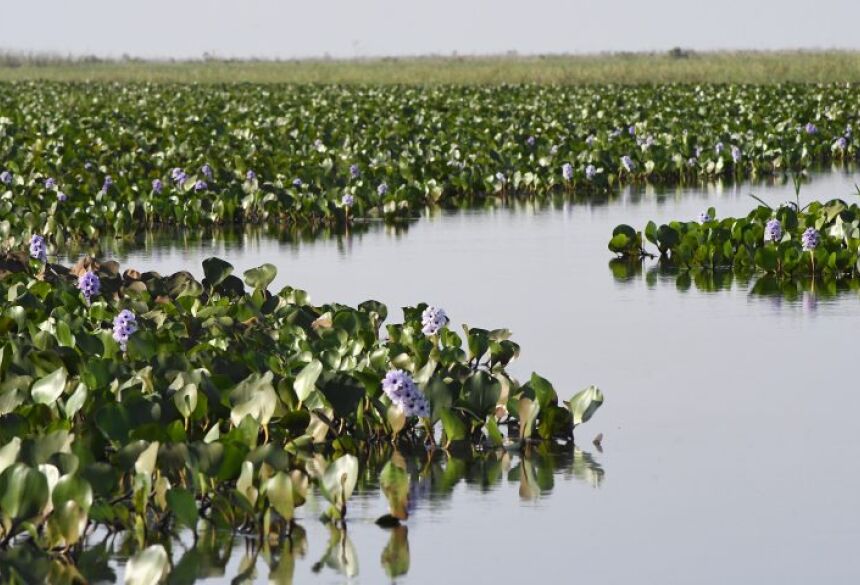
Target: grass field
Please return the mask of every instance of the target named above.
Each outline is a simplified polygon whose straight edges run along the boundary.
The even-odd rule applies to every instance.
[[[787,82],[814,83],[860,82],[860,52],[838,51],[748,52],[692,53],[677,50],[667,53],[652,53],[568,56],[419,57],[342,60],[320,59],[277,61],[252,60],[244,61],[214,60],[182,61],[101,60],[92,58],[70,59],[40,56],[0,55],[0,81],[24,80],[229,83],[234,82],[279,83],[460,84],[536,83],[549,84],[589,84],[736,83],[767,84]]]

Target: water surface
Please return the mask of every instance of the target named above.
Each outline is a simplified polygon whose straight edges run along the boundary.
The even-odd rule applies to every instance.
[[[355,304],[371,297],[386,303],[395,322],[402,317],[396,307],[424,301],[444,307],[455,323],[511,329],[524,350],[512,373],[524,378],[534,369],[550,379],[565,399],[590,383],[602,387],[607,401],[592,421],[577,431],[577,442],[603,470],[600,483],[578,480],[561,466],[551,490],[534,499],[522,499],[517,478],[482,491],[461,481],[439,505],[420,503],[408,522],[409,571],[398,583],[555,582],[579,580],[592,583],[850,582],[860,577],[860,503],[860,431],[857,423],[860,401],[853,370],[859,351],[851,332],[860,324],[860,304],[855,291],[819,298],[812,290],[796,299],[751,296],[748,284],[734,283],[727,291],[677,290],[673,277],[649,284],[643,275],[618,281],[608,267],[607,241],[614,225],[627,222],[641,229],[648,220],[692,219],[709,206],[716,206],[718,216],[745,214],[755,205],[750,190],[772,204],[795,198],[792,185],[742,185],[660,193],[651,189],[626,192],[606,204],[525,204],[427,215],[400,234],[380,224],[355,235],[301,243],[253,236],[228,243],[208,241],[190,246],[158,239],[146,249],[118,254],[123,265],[165,273],[188,268],[201,277],[200,260],[214,254],[229,260],[240,271],[270,261],[280,269],[274,288],[287,284],[308,290],[315,302],[339,301]],[[392,535],[372,523],[386,509],[383,497],[370,490],[351,506],[348,530],[359,568],[351,582],[387,583],[381,556]],[[348,579],[329,567],[312,568],[325,552],[330,532],[306,509],[302,513],[309,551],[295,562],[295,583],[341,583]],[[800,199],[851,197],[860,174],[836,173],[814,176]],[[225,576],[233,577],[243,557],[244,544],[231,559]],[[255,580],[269,582],[269,566],[259,561]],[[602,431],[604,452],[593,449],[591,438]]]

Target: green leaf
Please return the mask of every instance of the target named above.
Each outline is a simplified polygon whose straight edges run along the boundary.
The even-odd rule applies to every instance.
[[[278,402],[278,398],[272,383],[273,374],[270,370],[262,375],[255,373],[250,375],[236,386],[229,394],[231,406],[230,418],[233,425],[238,426],[246,415],[250,415],[253,419],[261,425],[267,425],[274,413]]]
[[[574,426],[578,425],[589,420],[597,409],[602,405],[604,398],[602,393],[597,387],[592,385],[573,396],[566,404],[571,412]]]
[[[323,368],[322,363],[318,360],[314,359],[305,366],[296,377],[293,385],[296,395],[300,401],[304,402],[315,388],[315,384],[321,373]]]
[[[321,491],[328,501],[332,503],[338,513],[342,518],[345,512],[346,503],[350,497],[357,481],[359,466],[358,460],[355,456],[347,454],[342,456],[331,463],[326,469],[320,481]]]
[[[169,510],[174,514],[178,522],[187,527],[194,529],[197,524],[199,514],[197,504],[193,494],[189,490],[179,487],[174,487],[167,492],[166,499]]]
[[[65,368],[59,368],[46,376],[38,380],[33,386],[31,391],[34,402],[38,404],[54,404],[62,393],[66,383],[67,377],[67,372]]]
[[[210,287],[214,287],[223,282],[226,278],[232,274],[233,270],[233,266],[229,263],[216,257],[211,257],[202,261],[206,282]]]
[[[21,521],[30,519],[40,514],[49,498],[49,489],[46,476],[37,470],[20,463],[15,463],[4,470],[0,477],[0,508],[8,518],[14,521]]]
[[[130,558],[126,566],[124,580],[125,585],[155,585],[165,578],[169,572],[168,556],[165,548],[161,545],[152,545]]]
[[[294,508],[293,487],[291,479],[289,475],[280,471],[267,481],[266,486],[266,497],[270,504],[280,516],[286,520],[291,520],[294,515]]]
[[[391,460],[385,466],[379,476],[380,486],[388,502],[390,514],[394,517],[401,520],[407,519],[408,515],[409,476],[405,469]]]
[[[528,438],[532,436],[535,421],[540,410],[540,405],[537,401],[527,397],[522,397],[518,402],[518,414],[520,429],[520,439]]]
[[[255,289],[265,290],[277,276],[277,267],[271,264],[267,263],[259,267],[250,269],[244,272],[244,282]]]
[[[439,415],[447,438],[449,442],[460,441],[466,438],[467,434],[466,425],[460,417],[450,409],[445,409],[439,410]]]

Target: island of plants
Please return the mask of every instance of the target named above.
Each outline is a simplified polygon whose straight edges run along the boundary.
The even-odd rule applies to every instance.
[[[20,234],[39,233],[60,248],[70,237],[93,239],[105,234],[131,234],[153,226],[203,226],[233,224],[345,225],[356,219],[398,220],[415,215],[423,206],[449,205],[481,198],[558,192],[596,193],[619,185],[646,181],[675,184],[780,174],[826,163],[856,160],[858,146],[853,132],[860,109],[860,94],[850,85],[742,85],[586,86],[406,87],[243,85],[221,86],[26,82],[0,85],[0,236],[20,246]]]
[[[75,561],[83,541],[96,530],[131,534],[139,549],[159,536],[201,524],[271,537],[290,535],[295,511],[315,489],[332,504],[323,517],[336,525],[344,521],[362,460],[384,445],[420,452],[477,450],[521,451],[561,442],[571,444],[575,427],[589,419],[604,399],[598,388],[590,387],[562,401],[550,382],[535,374],[522,385],[506,371],[520,351],[507,330],[467,327],[454,332],[444,310],[422,304],[404,308],[404,322],[385,325],[389,310],[379,302],[367,301],[354,308],[339,304],[313,306],[305,292],[287,286],[275,295],[268,290],[277,270],[267,264],[236,277],[230,264],[215,257],[204,260],[201,282],[185,271],[166,276],[120,269],[116,262],[85,258],[70,268],[48,261],[44,239],[33,235],[29,251],[8,251],[0,260],[0,549],[21,544]],[[379,521],[390,526],[405,518],[404,495],[410,477],[394,458],[379,475],[392,512]],[[155,544],[141,553],[136,569],[166,566],[163,546]]]
[[[698,221],[675,221],[658,226],[650,221],[642,232],[624,223],[616,227],[608,246],[618,256],[635,262],[658,255],[662,266],[688,270],[733,270],[739,273],[762,272],[782,278],[797,278],[818,275],[830,280],[860,276],[860,207],[855,203],[849,204],[839,198],[826,202],[814,202],[802,207],[797,203],[788,203],[777,208],[762,204],[743,218],[718,218],[713,207],[702,213]],[[657,255],[646,250],[645,241],[656,247]]]

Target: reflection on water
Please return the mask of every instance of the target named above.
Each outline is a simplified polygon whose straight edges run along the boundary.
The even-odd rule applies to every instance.
[[[350,579],[360,574],[359,551],[364,541],[351,538],[354,525],[366,528],[377,519],[372,515],[380,508],[366,505],[373,501],[384,505],[385,496],[380,487],[380,473],[390,460],[402,465],[408,473],[408,518],[404,524],[372,528],[385,536],[385,543],[378,555],[378,569],[390,578],[406,575],[411,567],[409,528],[414,519],[421,524],[429,513],[444,521],[444,514],[457,514],[456,510],[444,509],[460,487],[487,495],[506,484],[516,485],[521,500],[533,501],[550,496],[556,480],[574,480],[599,488],[605,472],[592,455],[573,445],[542,443],[528,446],[518,452],[499,450],[479,451],[469,447],[455,452],[403,453],[388,446],[376,449],[362,459],[359,481],[345,523],[321,523],[312,513],[307,513],[282,533],[263,537],[258,534],[215,530],[209,521],[200,521],[196,535],[188,531],[178,535],[148,534],[147,543],[165,546],[171,566],[167,584],[192,583],[209,579],[243,583],[266,577],[270,583],[287,584],[304,582],[299,575],[333,573]],[[73,583],[76,575],[87,582],[114,581],[123,571],[122,565],[141,548],[139,538],[130,532],[113,533],[100,529],[90,536],[85,547],[69,554],[77,562],[72,566],[64,557],[50,556],[24,544],[0,554],[0,578],[8,583],[16,573],[27,582]]]

